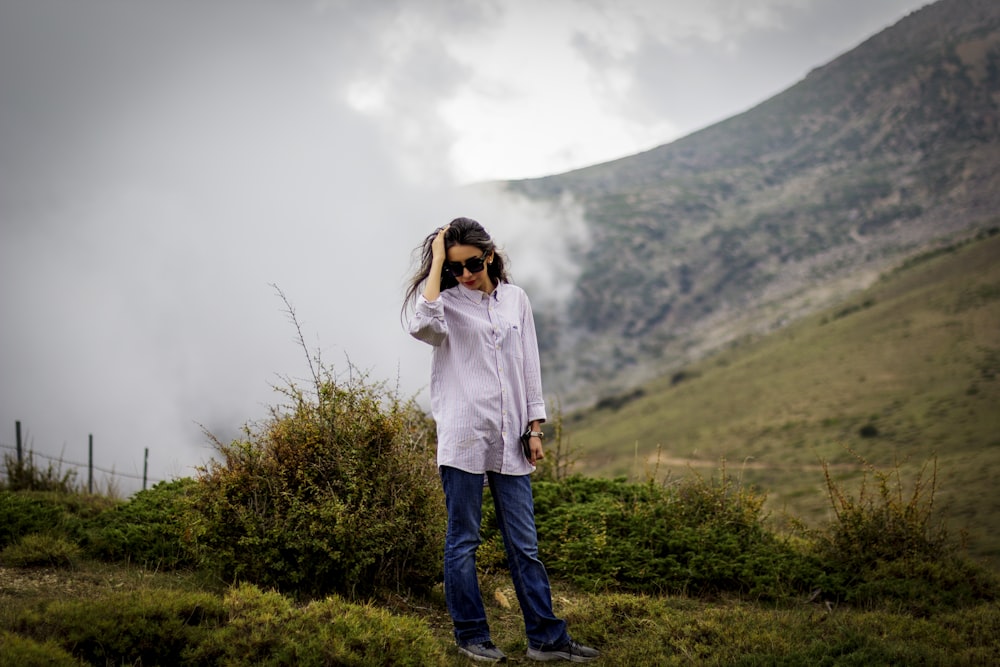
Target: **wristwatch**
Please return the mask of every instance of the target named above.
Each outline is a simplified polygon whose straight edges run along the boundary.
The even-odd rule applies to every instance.
[[[537,437],[541,439],[544,439],[544,433],[540,431],[528,431],[527,435],[529,438],[532,437]]]

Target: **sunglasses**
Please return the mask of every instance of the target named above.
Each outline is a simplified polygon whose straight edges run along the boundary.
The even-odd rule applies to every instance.
[[[485,259],[488,253],[484,253],[482,256],[477,258],[471,258],[464,263],[458,262],[445,262],[444,267],[450,274],[456,278],[461,277],[466,269],[472,274],[478,273],[484,269],[485,265]]]

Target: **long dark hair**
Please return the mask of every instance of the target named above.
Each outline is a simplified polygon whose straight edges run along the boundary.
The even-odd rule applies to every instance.
[[[497,248],[489,234],[478,221],[460,216],[450,222],[444,238],[446,250],[456,245],[465,245],[474,246],[488,254],[493,252],[493,259],[486,267],[488,275],[494,284],[510,282],[506,269],[505,257]],[[429,275],[432,263],[432,243],[438,233],[439,228],[432,231],[414,251],[420,253],[420,266],[410,280],[405,295],[401,314],[405,314],[407,307],[415,304],[423,284]],[[442,272],[441,291],[457,286],[458,281],[446,270]]]

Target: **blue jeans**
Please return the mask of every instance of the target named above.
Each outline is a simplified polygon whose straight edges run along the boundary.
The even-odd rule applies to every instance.
[[[530,476],[510,476],[488,471],[487,476],[514,586],[524,619],[528,643],[532,648],[547,649],[564,644],[569,639],[565,622],[553,614],[548,576],[538,554]],[[446,501],[448,520],[444,559],[444,581],[447,606],[453,622],[456,642],[461,646],[480,643],[491,639],[477,576],[475,555],[481,541],[480,532],[482,510],[483,476],[443,465],[440,470]]]

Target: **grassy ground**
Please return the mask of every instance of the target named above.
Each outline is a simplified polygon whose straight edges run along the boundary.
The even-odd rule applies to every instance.
[[[909,477],[934,457],[938,458],[937,498],[953,532],[967,531],[970,553],[1000,569],[1000,495],[995,493],[1000,467],[1000,241],[996,235],[915,259],[840,306],[804,319],[768,337],[744,342],[684,370],[684,379],[666,377],[643,388],[642,394],[617,409],[603,409],[566,417],[563,431],[577,460],[574,471],[596,476],[660,477],[713,472],[724,459],[729,471],[768,492],[768,507],[777,517],[786,512],[814,524],[829,514],[821,462],[829,462],[835,478],[850,487],[860,481],[864,461],[886,468],[899,463]]]
[[[602,665],[772,665],[779,664],[878,665],[901,664],[948,665],[997,664],[1000,654],[995,638],[1000,628],[1000,607],[988,604],[929,618],[915,618],[889,610],[864,611],[826,606],[805,601],[780,607],[762,606],[733,599],[708,601],[677,597],[653,597],[621,594],[587,595],[554,581],[554,599],[558,613],[566,618],[575,637],[603,648]],[[20,570],[0,568],[0,625],[7,628],[22,611],[58,601],[63,604],[80,601],[99,609],[103,598],[128,599],[129,594],[166,598],[175,592],[188,593],[212,591],[205,581],[191,574],[153,572],[135,567],[88,563],[69,569]],[[527,664],[521,617],[508,578],[501,573],[483,576],[484,595],[490,602],[488,612],[496,641],[514,664]],[[390,594],[377,602],[397,616],[415,619],[427,626],[439,645],[430,664],[457,665],[471,664],[456,653],[452,645],[450,625],[440,593],[423,599]],[[374,646],[366,661],[349,664],[382,664]],[[263,626],[275,620],[262,619],[260,628],[242,628],[249,633],[264,632]]]

